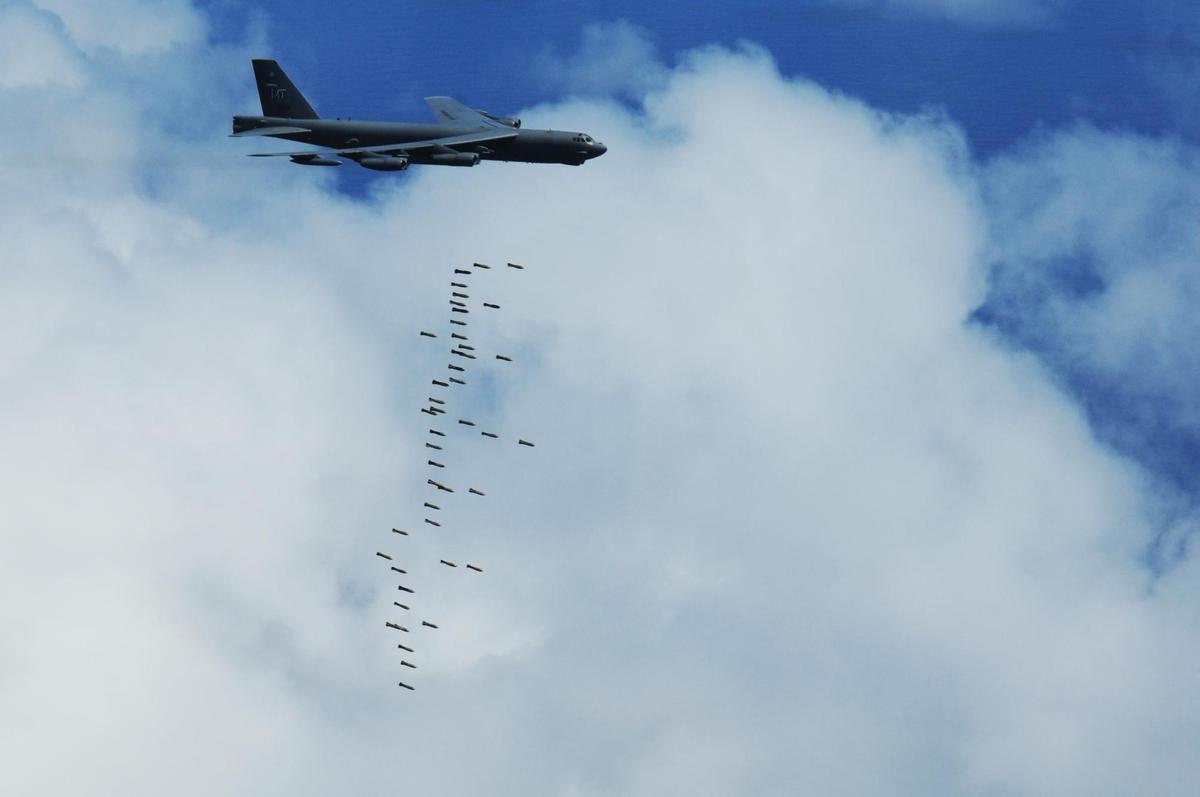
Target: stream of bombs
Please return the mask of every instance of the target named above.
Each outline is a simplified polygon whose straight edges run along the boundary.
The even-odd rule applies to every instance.
[[[455,267],[451,276],[448,324],[443,334],[421,329],[419,336],[431,343],[444,341],[448,344],[446,374],[440,372],[431,379],[430,394],[420,412],[428,417],[428,430],[423,449],[428,494],[420,510],[423,531],[449,536],[453,533],[445,520],[444,505],[468,497],[472,500],[486,498],[486,492],[476,485],[455,483],[447,454],[452,440],[466,445],[466,434],[478,439],[512,443],[516,447],[534,448],[534,442],[519,437],[506,442],[497,432],[479,427],[475,421],[454,411],[457,396],[468,386],[468,377],[485,366],[506,367],[515,361],[507,354],[490,351],[490,358],[483,353],[488,347],[470,336],[472,311],[492,313],[502,309],[497,302],[478,299],[473,306],[470,279],[493,269],[491,265],[475,262],[470,269]],[[387,620],[384,627],[404,636],[396,648],[401,652],[401,666],[416,671],[417,643],[412,633],[438,630],[439,625],[430,619],[421,619],[419,626],[406,618],[420,615],[415,609],[416,591],[405,579],[410,573],[396,564],[397,558],[390,553],[378,550],[375,556],[383,560],[391,573],[401,578],[391,609],[403,612],[398,621]],[[485,571],[479,563],[460,560],[457,556],[448,555],[437,562],[440,570],[481,574]],[[399,543],[417,532],[392,527],[392,543]],[[508,262],[506,270],[525,270],[523,265]],[[416,687],[402,680],[398,686],[411,692]]]

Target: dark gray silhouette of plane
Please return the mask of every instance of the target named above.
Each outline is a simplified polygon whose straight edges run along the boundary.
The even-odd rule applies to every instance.
[[[350,160],[366,168],[381,171],[407,170],[410,163],[473,167],[481,160],[492,160],[579,165],[606,152],[606,147],[585,133],[521,128],[519,118],[495,116],[485,111],[471,109],[449,97],[425,97],[440,123],[430,124],[321,119],[275,60],[252,60],[263,112],[261,116],[233,116],[233,137],[266,136],[329,148],[315,151],[254,153],[255,157],[288,157],[296,164],[315,166],[341,166],[341,161],[329,156]]]

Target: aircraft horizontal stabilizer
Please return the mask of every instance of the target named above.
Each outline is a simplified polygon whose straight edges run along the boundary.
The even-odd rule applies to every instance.
[[[270,136],[310,132],[310,128],[306,128],[291,126],[273,126],[269,127],[259,127],[231,134],[230,137],[261,136]]]

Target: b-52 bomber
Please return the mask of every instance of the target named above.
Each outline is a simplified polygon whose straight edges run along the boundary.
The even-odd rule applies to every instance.
[[[233,116],[233,137],[266,136],[328,148],[314,151],[254,153],[255,157],[289,157],[293,163],[310,166],[340,166],[343,158],[371,170],[400,172],[412,164],[475,166],[481,160],[492,160],[579,165],[606,152],[606,147],[585,133],[521,128],[521,120],[470,108],[449,97],[424,98],[440,122],[436,124],[321,119],[275,60],[252,60],[263,112],[261,116]]]

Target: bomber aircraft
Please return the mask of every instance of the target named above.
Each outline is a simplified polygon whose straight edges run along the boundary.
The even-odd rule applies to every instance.
[[[275,60],[252,60],[263,112],[261,116],[233,116],[233,137],[266,136],[321,146],[328,149],[286,152],[254,153],[253,157],[289,157],[293,163],[312,166],[341,166],[340,157],[369,169],[384,171],[403,171],[411,164],[474,166],[481,160],[492,160],[579,165],[606,152],[606,147],[585,133],[521,128],[519,118],[495,116],[483,110],[471,109],[449,97],[424,98],[440,122],[432,124],[321,119]]]

